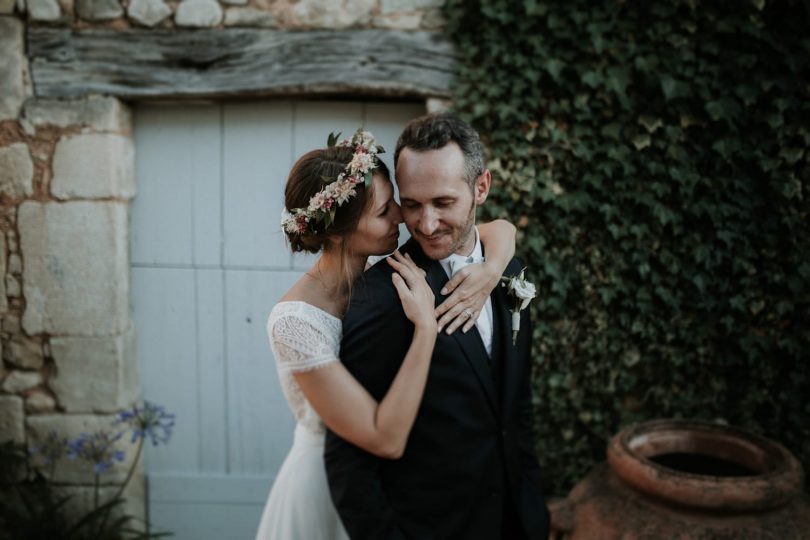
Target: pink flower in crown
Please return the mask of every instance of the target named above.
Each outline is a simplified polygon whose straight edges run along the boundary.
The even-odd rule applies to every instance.
[[[339,183],[335,190],[334,194],[336,202],[340,205],[344,203],[350,198],[356,194],[356,191],[354,185],[355,183],[351,181],[345,181]]]
[[[302,214],[291,216],[284,220],[284,228],[286,232],[291,233],[295,233],[302,234],[306,231],[308,224],[309,219],[306,215]]]
[[[311,212],[316,212],[323,208],[324,203],[327,197],[327,195],[323,190],[310,198],[308,210]]]
[[[354,155],[352,160],[349,166],[352,171],[356,171],[364,173],[373,168],[374,162],[374,155],[364,152],[357,151]]]

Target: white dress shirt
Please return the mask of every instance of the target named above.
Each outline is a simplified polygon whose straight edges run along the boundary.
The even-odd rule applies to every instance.
[[[483,260],[483,251],[477,227],[474,227],[475,233],[475,245],[471,253],[466,256],[457,254],[453,254],[439,261],[448,276],[452,278],[454,265],[457,268],[459,260],[463,266]],[[493,321],[491,299],[488,297],[483,308],[479,314],[475,324],[478,330],[487,353],[490,357],[492,352]]]

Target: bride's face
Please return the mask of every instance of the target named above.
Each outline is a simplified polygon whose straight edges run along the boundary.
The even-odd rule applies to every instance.
[[[360,219],[357,228],[346,238],[347,246],[350,252],[364,256],[375,255],[384,255],[392,252],[398,247],[399,231],[399,224],[403,222],[400,208],[393,198],[393,190],[391,182],[381,175],[375,174],[373,178],[374,187],[373,192],[373,199]]]

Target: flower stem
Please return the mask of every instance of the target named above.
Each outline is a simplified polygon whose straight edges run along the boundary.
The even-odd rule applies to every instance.
[[[122,494],[132,477],[142,451],[142,449],[144,442],[144,436],[139,439],[138,445],[135,456],[127,476],[124,482],[121,486],[118,491],[115,495],[112,500],[118,499]]]

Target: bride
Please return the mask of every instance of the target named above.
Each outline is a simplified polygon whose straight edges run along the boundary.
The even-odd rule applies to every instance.
[[[395,199],[388,169],[376,156],[381,150],[369,132],[359,130],[352,139],[339,142],[330,134],[327,148],[305,153],[292,168],[285,188],[285,204],[288,214],[282,224],[293,252],[322,253],[315,263],[287,292],[269,314],[267,330],[284,394],[297,421],[293,445],[274,482],[258,529],[257,540],[331,540],[348,538],[331,501],[323,461],[324,425],[344,439],[377,456],[396,460],[403,452],[423,394],[437,332],[468,331],[475,323],[470,314],[479,312],[513,254],[515,229],[503,219],[478,227],[488,256],[485,263],[468,266],[453,277],[447,285],[449,297],[438,309],[422,270],[396,250],[401,213]],[[362,273],[369,257],[394,253],[379,264],[390,264],[396,272],[391,276],[404,312],[415,327],[411,344],[388,393],[377,403],[340,363],[341,318],[348,304],[352,282]]]

